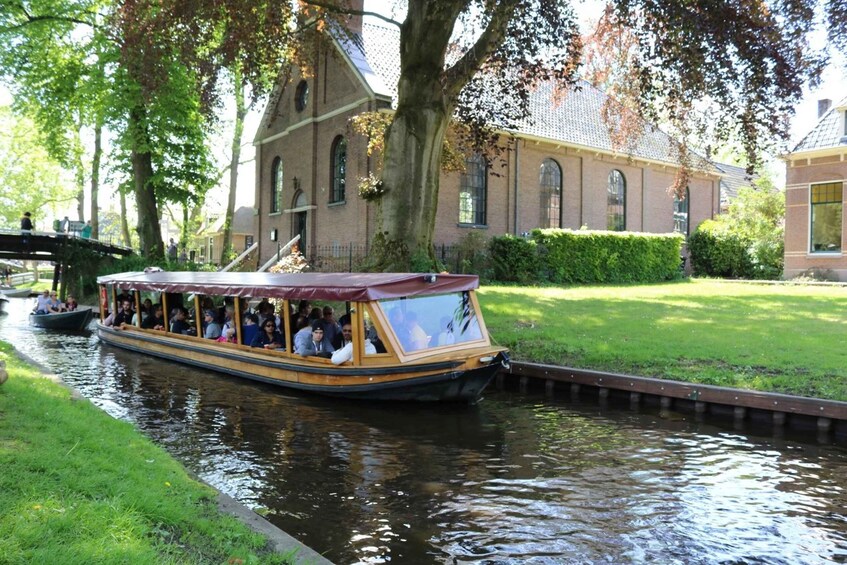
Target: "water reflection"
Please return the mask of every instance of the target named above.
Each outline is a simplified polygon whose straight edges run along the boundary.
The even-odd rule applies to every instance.
[[[57,335],[26,327],[21,304],[0,321],[0,335],[52,369],[108,413],[133,423],[208,482],[268,516],[269,520],[337,562],[529,562],[533,563],[654,561],[663,563],[738,562],[803,563],[847,561],[847,454],[844,449],[727,432],[684,419],[670,421],[651,414],[601,409],[591,404],[552,403],[543,399],[490,392],[478,407],[364,404],[306,396],[148,358],[98,344],[90,332]]]

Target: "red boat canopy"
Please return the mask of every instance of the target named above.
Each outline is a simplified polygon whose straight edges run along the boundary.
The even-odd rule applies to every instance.
[[[120,289],[172,293],[190,293],[248,298],[255,297],[343,301],[364,301],[458,292],[478,288],[478,277],[474,275],[396,273],[300,273],[292,274],[253,272],[246,273],[228,272],[160,272],[130,272],[98,277],[98,284],[117,285]]]

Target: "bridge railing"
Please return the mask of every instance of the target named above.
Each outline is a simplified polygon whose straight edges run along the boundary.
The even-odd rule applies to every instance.
[[[111,237],[106,240],[100,238],[96,239],[90,238],[84,238],[77,233],[67,233],[51,231],[32,231],[27,235],[39,237],[47,237],[57,239],[64,239],[95,242],[103,245],[107,245],[117,249],[129,251],[133,251],[132,248],[112,241]],[[23,236],[24,232],[19,229],[0,229],[0,235],[6,235]]]

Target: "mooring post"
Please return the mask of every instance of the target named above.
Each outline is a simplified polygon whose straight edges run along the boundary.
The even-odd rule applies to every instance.
[[[555,381],[551,379],[547,379],[545,383],[545,392],[547,396],[554,396],[555,388]]]
[[[633,408],[637,408],[639,405],[641,401],[641,393],[637,392],[630,392],[630,406]]]
[[[704,414],[706,413],[708,409],[708,405],[706,402],[700,401],[696,401],[694,406],[696,415],[697,414]]]
[[[828,433],[831,429],[832,421],[830,418],[824,417],[817,417],[817,427],[820,432]]]
[[[660,407],[663,409],[670,409],[672,406],[673,402],[673,398],[665,396],[663,396],[660,400]]]
[[[601,400],[605,400],[608,399],[610,391],[608,388],[604,387],[600,387],[598,390],[598,395]]]
[[[579,395],[580,389],[580,385],[577,383],[571,383],[570,387],[570,391],[571,395],[575,397]]]
[[[787,419],[787,415],[785,412],[774,411],[772,414],[772,419],[773,425],[781,427],[785,425]]]
[[[522,375],[519,380],[519,389],[521,393],[526,393],[528,388],[529,377],[525,375]]]
[[[744,420],[746,418],[747,412],[746,407],[736,406],[733,411],[734,419],[739,422]]]

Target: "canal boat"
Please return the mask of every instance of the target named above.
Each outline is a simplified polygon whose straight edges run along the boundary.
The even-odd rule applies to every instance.
[[[6,308],[8,304],[9,301],[1,294],[0,295],[0,315],[6,314]]]
[[[94,311],[90,308],[80,308],[70,312],[66,312],[43,314],[30,314],[30,323],[34,326],[47,329],[62,330],[85,330],[94,317]]]
[[[122,273],[97,278],[100,286],[100,320],[97,326],[98,337],[106,344],[236,376],[310,392],[356,399],[475,402],[499,369],[508,365],[507,349],[491,344],[475,294],[479,278],[472,275],[387,273],[237,273],[157,272]],[[295,304],[307,301],[313,305],[342,304],[352,328],[352,352],[349,359],[337,365],[327,358],[298,355],[291,346],[295,332]],[[144,329],[139,315],[133,324],[110,325],[111,313],[119,311],[119,304],[133,303],[135,312],[141,311],[142,294],[170,313],[176,306],[189,313],[190,335],[168,331],[166,322],[161,329]],[[278,305],[280,331],[286,338],[288,348],[275,350],[252,347],[244,340],[245,327],[241,323],[251,306],[269,301]],[[204,338],[202,313],[211,301],[217,301],[221,310],[229,304],[235,329],[235,343]]]
[[[10,298],[24,298],[29,297],[32,292],[31,288],[26,287],[22,288],[7,287],[3,287],[0,291],[5,297]]]

